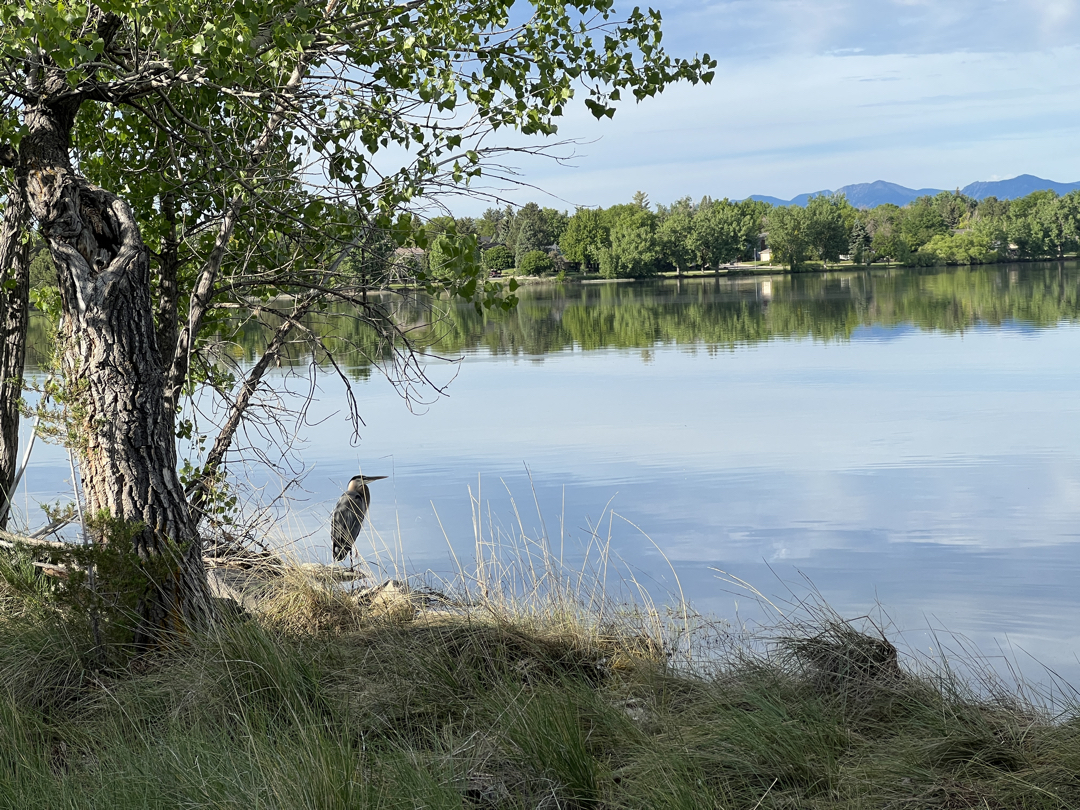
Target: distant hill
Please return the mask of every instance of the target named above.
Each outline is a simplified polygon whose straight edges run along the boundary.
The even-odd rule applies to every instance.
[[[1064,183],[1044,179],[1031,175],[1026,174],[1008,180],[975,182],[970,184],[962,189],[962,193],[980,200],[989,196],[993,196],[999,199],[1013,199],[1023,197],[1035,191],[1052,190],[1061,195],[1080,188],[1080,182]]]
[[[922,196],[932,196],[940,193],[942,189],[924,188],[918,190],[879,180],[874,182],[846,185],[834,191],[825,190],[799,195],[788,201],[765,195],[752,195],[749,199],[765,201],[773,205],[794,205],[805,206],[810,197],[838,193],[843,193],[851,204],[857,208],[872,208],[888,203],[903,206]],[[1031,175],[1022,175],[1008,180],[975,182],[961,189],[962,193],[979,200],[992,195],[1000,199],[1013,199],[1023,197],[1038,190],[1053,190],[1061,195],[1080,188],[1080,182],[1064,183],[1044,179]]]
[[[826,195],[831,195],[833,192],[827,189],[803,194],[797,196],[791,200],[790,204],[801,206],[805,207],[811,197]]]
[[[843,193],[851,204],[857,208],[871,208],[887,203],[903,206],[920,196],[938,194],[940,189],[921,189],[917,190],[880,180],[872,183],[851,184],[833,191],[828,189],[799,195],[790,200],[782,200],[778,198],[762,195],[753,195],[749,199],[765,201],[773,205],[794,205],[805,206],[810,198],[814,196]]]
[[[746,199],[757,201],[762,201],[774,206],[786,206],[791,204],[790,202],[782,199],[766,195],[752,195]]]
[[[939,193],[939,189],[926,188],[915,190],[896,184],[879,180],[871,183],[852,184],[838,189],[838,193],[844,193],[850,203],[857,208],[870,208],[889,203],[902,207],[921,196],[933,196]]]

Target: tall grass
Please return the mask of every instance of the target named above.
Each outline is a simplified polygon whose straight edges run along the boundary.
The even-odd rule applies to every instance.
[[[684,609],[658,609],[629,574],[613,590],[609,528],[595,526],[583,564],[568,571],[558,538],[529,536],[520,517],[509,531],[481,518],[477,493],[476,563],[451,582],[430,582],[406,591],[352,592],[310,570],[280,566],[256,613],[224,619],[205,632],[136,658],[95,648],[88,625],[39,587],[24,565],[0,565],[0,807],[23,808],[569,808],[1053,808],[1080,807],[1080,723],[1072,710],[1054,717],[1036,701],[959,677],[954,669],[905,658],[871,621],[846,622],[822,605],[807,605],[771,630],[745,636]]]

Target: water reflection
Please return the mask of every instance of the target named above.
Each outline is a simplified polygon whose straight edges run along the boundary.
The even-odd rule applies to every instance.
[[[652,283],[548,283],[520,288],[520,305],[512,312],[478,312],[470,305],[430,299],[422,294],[384,295],[384,307],[421,347],[435,355],[452,356],[480,351],[495,355],[544,355],[569,349],[648,348],[659,345],[699,345],[713,349],[728,349],[779,339],[843,340],[904,326],[953,334],[978,325],[1044,327],[1080,319],[1080,270],[1075,262],[961,268],[865,270],[795,275],[696,278]],[[366,377],[372,364],[389,358],[389,348],[363,323],[339,315],[348,314],[343,309],[313,317],[322,332],[330,334],[335,355],[359,377]],[[233,360],[253,360],[266,344],[266,331],[278,325],[270,319],[223,319],[217,336],[229,346]],[[38,317],[31,324],[31,366],[40,362],[50,346],[49,326]],[[296,350],[285,362],[308,363],[307,354]]]
[[[384,380],[374,376],[356,388],[366,424],[360,446],[350,446],[340,387],[327,378],[302,429],[306,493],[289,517],[289,532],[309,536],[309,555],[329,558],[325,519],[342,486],[356,470],[394,476],[375,493],[366,542],[401,548],[411,567],[447,570],[447,536],[460,559],[469,556],[475,535],[468,488],[480,481],[495,524],[511,532],[520,515],[526,529],[565,537],[570,558],[609,504],[622,517],[609,522],[615,547],[658,592],[675,586],[666,559],[672,562],[686,591],[700,607],[733,617],[735,598],[717,582],[712,567],[732,572],[772,595],[805,593],[807,577],[839,611],[857,616],[880,602],[917,646],[934,643],[921,629],[932,622],[969,635],[988,653],[1009,642],[1080,682],[1079,641],[1064,618],[1080,610],[1080,545],[1080,376],[1074,371],[1080,351],[1080,271],[1074,263],[926,271],[881,271],[672,281],[649,284],[549,284],[524,288],[518,311],[499,315],[427,300],[386,301],[434,354],[466,356],[447,398],[414,417]],[[365,378],[378,356],[378,344],[349,318],[327,316],[354,377]],[[67,461],[49,447],[30,470],[31,496],[50,501],[62,493]],[[258,322],[222,324],[220,336],[243,362],[260,350],[266,338]],[[276,494],[261,467],[231,469]],[[284,385],[288,361],[274,379]]]
[[[690,279],[646,284],[547,284],[522,288],[520,305],[512,313],[477,313],[468,305],[453,305],[438,313],[436,303],[422,299],[399,307],[396,316],[405,323],[427,325],[417,330],[416,338],[440,355],[483,350],[493,354],[543,355],[568,349],[643,348],[667,344],[728,348],[778,339],[847,340],[859,328],[909,326],[953,334],[980,324],[998,326],[1006,322],[1043,327],[1080,318],[1080,273],[1075,263],[947,270],[891,270],[760,277]],[[364,365],[365,358],[350,355],[353,365]]]

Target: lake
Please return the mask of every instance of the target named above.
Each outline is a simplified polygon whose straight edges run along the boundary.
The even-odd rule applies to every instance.
[[[351,442],[344,383],[322,370],[310,388],[311,361],[299,351],[272,376],[277,391],[315,395],[307,414],[249,432],[242,443],[280,466],[272,474],[260,463],[231,466],[253,498],[269,504],[293,478],[288,509],[275,506],[276,543],[287,534],[305,558],[329,560],[326,517],[348,478],[358,470],[392,477],[372,485],[373,507],[359,549],[381,548],[386,570],[448,572],[475,553],[474,512],[479,513],[483,537],[544,534],[573,568],[591,539],[609,546],[658,600],[681,589],[698,609],[736,622],[762,615],[750,594],[725,581],[719,570],[749,583],[782,607],[815,592],[846,617],[874,613],[913,647],[928,652],[947,639],[936,628],[963,635],[1002,669],[1013,666],[1045,683],[1042,663],[1080,685],[1080,642],[1071,622],[1080,605],[1080,337],[1080,270],[1074,262],[969,269],[883,270],[625,283],[545,283],[523,288],[514,313],[479,315],[470,307],[415,301],[394,312],[433,353],[459,362],[426,361],[425,371],[447,396],[421,386],[407,402],[379,369],[388,352],[345,316],[327,316],[338,337],[335,359],[350,380],[364,424]],[[38,447],[16,505],[40,523],[34,501],[70,497],[66,456],[54,446]],[[249,323],[222,330],[222,357],[243,369],[264,337],[260,325]],[[295,436],[296,444],[284,457],[270,449],[267,436]],[[34,322],[35,345],[47,340],[44,324]]]

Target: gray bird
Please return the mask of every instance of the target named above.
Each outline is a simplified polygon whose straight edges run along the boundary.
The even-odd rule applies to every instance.
[[[348,556],[361,529],[370,503],[370,494],[367,483],[388,477],[356,475],[351,479],[345,492],[338,500],[332,512],[330,530],[335,561],[342,561]]]

